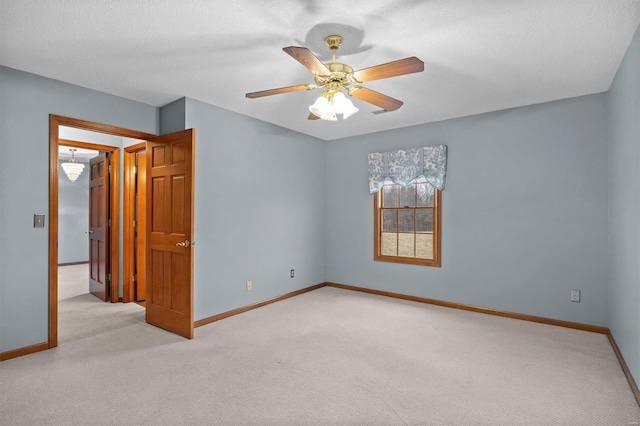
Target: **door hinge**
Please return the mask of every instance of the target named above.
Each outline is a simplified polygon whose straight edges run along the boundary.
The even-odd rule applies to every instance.
[[[132,170],[133,174],[137,174],[138,168],[137,170],[137,166],[133,166]]]
[[[108,173],[111,173],[111,166],[109,163],[108,168]]]
[[[132,277],[132,281],[135,282],[137,281],[137,274],[134,274]]]
[[[136,220],[133,220],[133,228],[135,228],[137,224],[136,225]]]
[[[108,219],[107,224],[108,227],[112,226],[111,225],[111,219]]]
[[[106,279],[107,277],[107,281],[111,281],[111,275],[112,274],[108,273]]]

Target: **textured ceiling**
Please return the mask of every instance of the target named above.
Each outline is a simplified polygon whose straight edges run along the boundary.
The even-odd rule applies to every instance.
[[[327,140],[606,91],[640,21],[640,0],[406,0],[326,1],[284,0],[262,1],[238,0],[140,0],[134,1],[92,0],[0,0],[0,64],[158,106],[185,96]],[[307,121],[308,106],[321,93],[320,89],[247,100],[244,93],[313,82],[312,73],[282,51],[282,46],[306,46],[328,63],[331,55],[322,42],[325,36],[334,33],[342,34],[346,40],[338,52],[338,60],[359,69],[415,55],[425,62],[425,72],[371,82],[363,85],[405,102],[398,111],[373,115],[378,108],[354,99],[361,112],[343,122]]]
[[[91,158],[98,156],[100,152],[95,150],[91,150],[80,148],[71,148],[76,150],[74,154],[74,157],[77,162],[85,163],[89,163]],[[69,161],[72,157],[70,147],[61,145],[59,147],[59,161]]]

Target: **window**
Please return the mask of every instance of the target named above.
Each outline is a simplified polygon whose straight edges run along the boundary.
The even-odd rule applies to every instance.
[[[387,152],[375,152],[368,155],[369,193],[374,195],[374,260],[401,263],[441,267],[441,192],[445,187],[447,163],[447,145],[433,145]]]
[[[441,191],[435,188],[422,177],[405,186],[398,185],[388,181],[384,183],[379,191],[374,194],[374,260],[439,267],[441,263],[440,257],[441,245]]]

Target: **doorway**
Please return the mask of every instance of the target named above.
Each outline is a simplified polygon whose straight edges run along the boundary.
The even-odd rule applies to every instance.
[[[59,190],[58,186],[60,133],[61,126],[146,141],[124,152],[135,155],[133,164],[129,156],[125,176],[130,188],[135,165],[144,146],[146,158],[137,165],[145,164],[149,191],[144,194],[136,194],[136,202],[131,201],[130,192],[124,200],[123,211],[133,211],[134,218],[145,216],[144,238],[135,238],[122,246],[133,246],[133,253],[144,254],[144,259],[137,258],[127,271],[143,268],[146,279],[145,316],[146,322],[187,338],[193,338],[193,251],[195,135],[195,129],[190,129],[160,136],[50,114],[49,281],[49,349],[58,345],[58,288]],[[120,244],[119,147],[86,143],[95,149],[109,151],[111,158],[111,173],[103,174],[102,184],[107,179],[111,188],[109,199],[110,226],[108,249],[112,261],[109,267],[110,278],[105,285],[105,298],[113,303],[123,300],[142,296],[142,290],[136,295],[137,288],[131,285],[131,281],[123,280],[123,298],[119,299],[119,286],[118,261]],[[135,180],[136,187],[141,181]],[[84,142],[76,142],[80,147]],[[131,221],[124,228],[130,227]]]
[[[124,186],[123,231],[123,302],[135,302],[144,306],[146,298],[146,228],[146,143],[144,142],[124,148],[124,169],[123,182]]]
[[[59,232],[59,185],[58,178],[60,170],[59,161],[59,146],[64,145],[79,148],[92,149],[106,153],[110,160],[111,169],[104,176],[111,188],[108,200],[108,211],[110,223],[105,224],[114,232],[108,232],[104,235],[106,243],[102,247],[108,251],[111,261],[103,272],[104,282],[97,282],[96,292],[100,291],[100,284],[103,288],[103,299],[114,303],[119,301],[119,230],[119,182],[120,170],[119,147],[76,141],[60,140],[58,129],[62,126],[123,137],[145,140],[155,136],[146,133],[59,116],[50,115],[50,177],[49,186],[50,190],[49,205],[49,295],[49,348],[57,347],[58,341],[58,270],[59,250],[58,246]],[[89,227],[94,231],[94,235],[99,234],[99,230]],[[96,263],[100,264],[101,260],[97,258]]]
[[[89,284],[90,292],[103,301],[118,302],[118,271],[119,267],[118,256],[118,198],[119,148],[115,146],[103,145],[95,143],[65,139],[58,139],[58,145],[73,149],[87,150],[98,154],[89,159],[88,170],[84,172],[88,179],[89,192],[88,197],[88,220],[87,227],[89,262]],[[60,241],[65,235],[60,233],[61,228],[60,205],[60,187],[57,192],[58,204],[58,264],[61,252]]]
[[[59,159],[60,165],[58,198],[59,202],[58,219],[58,264],[59,268],[58,289],[58,302],[90,293],[90,287],[89,280],[92,272],[95,280],[101,284],[100,293],[105,293],[103,284],[106,273],[110,269],[106,261],[102,267],[96,264],[96,256],[91,256],[98,249],[105,249],[97,246],[95,230],[90,227],[90,218],[92,191],[94,195],[99,188],[91,188],[90,177],[91,173],[90,166],[92,159],[110,154],[92,149],[80,148],[76,146],[79,141],[68,139],[60,139],[59,150]],[[63,127],[60,133],[67,137],[77,137],[81,134],[70,134],[70,129]],[[100,238],[102,244],[109,243],[110,239],[108,233],[105,238]],[[108,203],[103,206],[95,206],[108,210]],[[88,141],[89,137],[81,137],[82,141]],[[104,294],[99,294],[99,299],[104,300]],[[89,240],[95,243],[90,245]]]

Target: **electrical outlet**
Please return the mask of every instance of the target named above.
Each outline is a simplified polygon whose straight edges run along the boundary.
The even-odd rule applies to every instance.
[[[290,278],[294,278],[294,269],[291,269],[290,272]]]
[[[251,291],[252,289],[252,281],[247,281],[246,284],[246,289],[247,291]]]
[[[581,293],[580,290],[571,290],[571,294],[570,298],[571,302],[580,302],[581,297]]]

